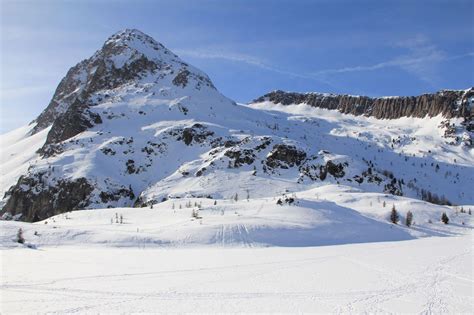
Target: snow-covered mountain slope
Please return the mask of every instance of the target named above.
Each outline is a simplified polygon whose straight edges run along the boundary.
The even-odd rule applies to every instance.
[[[19,177],[27,172],[31,161],[33,161],[37,156],[36,151],[41,148],[45,141],[49,128],[43,130],[32,136],[28,134],[32,131],[33,125],[22,127],[8,133],[0,135],[0,144],[1,148],[0,153],[0,175],[1,179],[0,184],[0,195],[3,196],[6,190],[17,183]]]
[[[332,187],[336,184],[359,189],[365,193],[385,193],[444,204],[473,204],[474,162],[470,126],[467,122],[472,90],[460,91],[453,107],[463,104],[462,116],[441,114],[430,118],[428,108],[423,118],[409,117],[382,120],[362,115],[356,116],[338,111],[318,108],[305,103],[280,105],[265,97],[249,105],[237,104],[219,93],[205,74],[181,60],[162,45],[137,30],[125,30],[114,35],[90,58],[73,67],[61,82],[48,108],[29,126],[2,137],[2,143],[10,143],[18,139],[29,146],[20,159],[10,159],[20,147],[5,146],[1,158],[9,163],[2,166],[2,177],[8,173],[8,180],[2,180],[1,193],[6,192],[2,202],[4,219],[13,217],[26,221],[39,221],[69,210],[115,207],[147,206],[165,201],[185,198],[238,199],[280,198],[282,194]],[[312,203],[303,207],[301,219],[308,209],[324,208],[324,204]],[[346,218],[362,224],[366,218],[353,217],[348,209]]]

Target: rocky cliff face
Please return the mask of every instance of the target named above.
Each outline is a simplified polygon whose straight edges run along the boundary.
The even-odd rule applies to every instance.
[[[364,96],[339,95],[333,94],[309,93],[295,93],[280,91],[280,90],[269,93],[253,101],[260,102],[268,101],[277,104],[287,105],[294,104],[307,104],[314,107],[335,110],[346,114],[361,115],[383,119],[395,119],[403,117],[433,117],[440,114],[447,118],[460,117],[471,119],[473,114],[472,100],[474,96],[474,88],[463,91],[452,91],[446,90],[431,94],[424,94],[419,96],[403,97],[390,97],[372,98]]]

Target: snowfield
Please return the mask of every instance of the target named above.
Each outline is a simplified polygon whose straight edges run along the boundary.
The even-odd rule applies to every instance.
[[[147,208],[119,208],[73,211],[34,223],[0,220],[0,236],[2,267],[0,293],[2,314],[23,313],[93,313],[171,312],[251,312],[410,313],[473,313],[473,290],[472,215],[460,212],[459,207],[436,206],[419,200],[376,193],[367,193],[347,186],[330,185],[287,195],[296,199],[293,204],[276,205],[279,197],[230,200],[199,198],[169,200]],[[388,221],[390,209],[394,204],[400,213],[400,224],[394,225]],[[409,228],[402,224],[409,209],[414,215],[414,225]],[[23,245],[15,242],[17,232],[20,227],[27,242]],[[446,212],[451,220],[447,225],[440,222],[441,212]],[[463,206],[466,211],[474,206]]]
[[[66,246],[158,247],[228,246],[261,247],[273,246],[298,247],[406,240],[425,237],[462,235],[473,228],[472,216],[466,212],[474,210],[474,206],[455,207],[440,206],[404,197],[367,192],[347,186],[337,185],[328,185],[305,191],[266,198],[248,198],[242,196],[236,200],[196,198],[172,199],[152,206],[137,208],[114,208],[74,211],[60,214],[34,224],[14,221],[0,221],[0,248],[10,248],[17,245],[15,241],[17,230],[22,227],[25,241],[33,247]],[[393,206],[398,210],[400,225],[390,223],[390,213]],[[405,226],[406,214],[409,210],[413,215],[413,225],[409,228]],[[443,212],[450,218],[450,224],[446,225],[439,221]],[[293,197],[294,203],[284,202]],[[283,200],[282,205],[278,205],[278,200]]]
[[[196,312],[262,312],[373,313],[470,314],[473,310],[473,271],[472,232],[460,237],[435,237],[399,242],[373,243],[318,247],[224,248],[163,249],[64,247],[52,247],[36,250],[21,248],[2,251],[2,275],[0,312],[4,314],[21,313],[81,313]]]

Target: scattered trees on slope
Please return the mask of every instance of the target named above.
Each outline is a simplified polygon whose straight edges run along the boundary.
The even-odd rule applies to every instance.
[[[407,227],[410,227],[413,223],[413,215],[411,211],[408,211],[406,215],[405,223]]]
[[[395,205],[393,205],[390,216],[390,221],[395,224],[398,224],[399,220],[399,216],[398,212],[395,207]]]
[[[448,224],[449,223],[449,219],[446,213],[444,212],[443,212],[441,217],[441,221],[445,224]]]
[[[16,240],[17,243],[24,244],[25,242],[25,240],[23,234],[23,230],[20,228],[19,228],[17,233]]]

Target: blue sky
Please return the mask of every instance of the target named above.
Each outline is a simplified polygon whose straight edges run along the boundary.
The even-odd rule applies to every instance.
[[[205,71],[224,94],[238,101],[246,102],[274,89],[359,94],[372,96],[393,95],[413,95],[444,89],[464,89],[474,85],[474,1],[449,0],[441,1],[341,1],[333,0],[297,1],[111,1],[5,1],[1,2],[1,63],[0,132],[8,131],[31,121],[47,106],[58,83],[70,67],[93,54],[112,33],[125,28],[137,28],[150,35],[187,61]]]

